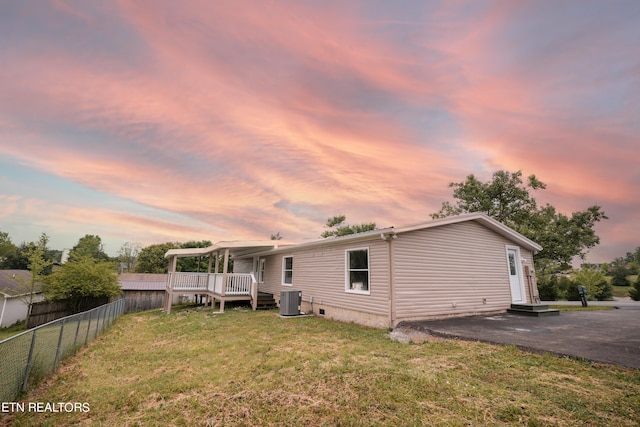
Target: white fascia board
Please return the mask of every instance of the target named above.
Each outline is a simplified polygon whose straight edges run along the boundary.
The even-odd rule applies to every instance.
[[[206,255],[213,252],[218,249],[214,245],[206,248],[191,248],[171,249],[166,252],[164,256],[166,258],[171,256],[184,257],[189,257]]]
[[[43,293],[40,291],[29,292],[18,294],[13,295],[0,291],[0,295],[1,293],[5,299],[9,299],[16,298],[24,297],[28,296],[32,294],[35,295]]]
[[[293,243],[273,240],[259,241],[245,241],[240,240],[236,241],[220,241],[209,247],[205,248],[194,248],[172,249],[166,252],[165,258],[170,256],[187,257],[200,256],[212,254],[214,252],[229,249],[232,254],[235,253],[240,254],[240,256],[247,256],[247,254],[259,251],[266,251],[278,247],[295,245]]]

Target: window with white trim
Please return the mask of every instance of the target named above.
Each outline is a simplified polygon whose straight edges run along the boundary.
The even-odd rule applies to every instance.
[[[264,283],[265,270],[266,264],[266,259],[261,257],[258,261],[258,270],[257,268],[258,274],[258,283]]]
[[[347,292],[362,293],[369,294],[370,290],[369,283],[370,283],[369,260],[369,248],[358,248],[345,251],[346,263],[345,261],[346,270],[345,287]]]
[[[286,286],[293,286],[293,256],[284,256],[283,261],[282,284]]]

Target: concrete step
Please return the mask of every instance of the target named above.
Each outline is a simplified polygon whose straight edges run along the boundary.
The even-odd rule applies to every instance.
[[[559,315],[559,310],[555,309],[549,309],[549,306],[544,304],[512,304],[511,308],[507,309],[507,312],[517,314],[540,317],[545,316]]]
[[[524,310],[535,311],[548,310],[549,306],[545,304],[536,304],[526,303],[522,303],[520,304],[511,304],[511,308],[513,309]]]

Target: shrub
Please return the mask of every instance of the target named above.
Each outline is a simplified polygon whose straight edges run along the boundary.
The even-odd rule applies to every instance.
[[[579,270],[574,274],[573,281],[577,292],[577,286],[585,286],[587,289],[587,299],[591,300],[595,299],[601,301],[612,298],[612,287],[608,282],[602,272],[593,268],[586,267]]]
[[[105,262],[98,262],[94,259],[86,256],[81,256],[72,261],[65,263],[61,268],[46,278],[43,288],[47,301],[67,300],[75,312],[79,312],[79,306],[84,298],[93,297],[110,297],[117,296],[121,291],[119,283],[112,264]]]
[[[540,299],[544,301],[556,301],[559,296],[558,281],[556,276],[547,276],[539,279],[538,284],[538,290]]]
[[[580,297],[577,289],[577,285],[569,278],[565,276],[562,276],[557,279],[558,284],[558,288],[560,297],[570,301],[579,301]]]
[[[629,294],[631,298],[635,301],[640,301],[640,274],[639,274],[633,286],[629,291]]]
[[[617,266],[613,268],[612,275],[611,284],[615,286],[630,286],[630,283],[627,278],[629,274],[629,270],[624,266]]]

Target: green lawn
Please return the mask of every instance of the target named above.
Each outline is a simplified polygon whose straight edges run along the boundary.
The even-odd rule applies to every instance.
[[[631,288],[631,286],[612,286],[612,293],[614,297],[624,297],[622,298],[629,296],[628,292]]]
[[[57,375],[23,398],[25,402],[88,402],[90,412],[17,414],[3,420],[18,426],[102,425],[108,426],[165,425],[171,426],[266,425],[334,426],[339,425],[437,425],[570,426],[574,425],[633,426],[640,417],[640,371],[552,356],[526,353],[516,348],[435,338],[422,344],[403,344],[391,341],[385,331],[313,317],[282,319],[273,311],[254,312],[246,309],[231,309],[222,315],[198,308],[179,308],[168,316],[156,311],[124,315],[105,333],[63,364]]]
[[[6,328],[0,328],[0,341],[20,333],[26,331],[25,326],[25,322],[23,321]]]
[[[556,305],[550,305],[548,308],[557,309],[561,311],[587,311],[610,310],[614,310],[616,307],[607,306],[603,306],[589,305],[586,307],[578,306]]]

